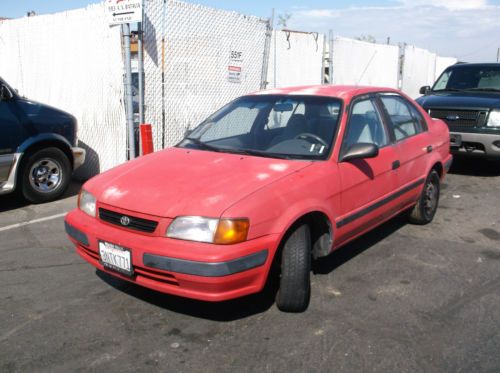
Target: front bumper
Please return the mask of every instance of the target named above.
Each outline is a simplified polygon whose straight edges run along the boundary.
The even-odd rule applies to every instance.
[[[279,235],[270,235],[235,245],[222,246],[177,240],[159,236],[134,232],[111,225],[75,209],[68,214],[65,219],[66,231],[71,241],[75,244],[77,253],[90,264],[102,271],[114,276],[160,292],[206,301],[222,301],[236,298],[261,291],[265,285],[274,254],[278,245]],[[131,250],[134,275],[130,277],[103,267],[100,261],[98,247],[99,240],[116,244]]]
[[[459,155],[475,156],[500,159],[500,134],[485,134],[461,132],[450,132],[451,142],[451,153]]]
[[[74,147],[70,150],[72,150],[73,158],[73,170],[75,170],[84,164],[86,156],[86,150],[82,148],[78,147]]]

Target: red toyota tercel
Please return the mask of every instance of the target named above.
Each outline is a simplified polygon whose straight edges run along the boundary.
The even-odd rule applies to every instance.
[[[301,312],[309,305],[311,261],[328,254],[398,214],[407,210],[410,222],[422,225],[431,222],[438,206],[440,183],[451,164],[448,129],[444,122],[433,119],[407,96],[393,89],[340,86],[311,86],[270,90],[238,98],[208,118],[175,147],[142,157],[93,178],[83,186],[76,209],[68,214],[65,221],[66,231],[81,256],[95,267],[112,275],[157,291],[207,301],[222,301],[262,291],[272,268],[281,269],[276,304],[282,311]]]

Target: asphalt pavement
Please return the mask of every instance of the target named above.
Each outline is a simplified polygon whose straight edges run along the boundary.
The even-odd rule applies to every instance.
[[[40,205],[30,205],[15,196],[0,196],[0,372],[67,372],[90,371],[123,372],[278,372],[500,372],[500,164],[481,161],[460,161],[454,165],[442,188],[440,207],[433,223],[424,227],[410,225],[400,216],[315,264],[314,269],[311,305],[306,313],[288,314],[278,311],[270,294],[266,293],[219,304],[204,303],[161,294],[117,280],[95,270],[78,256],[64,233],[63,215],[75,206],[79,185],[74,183],[61,201]]]

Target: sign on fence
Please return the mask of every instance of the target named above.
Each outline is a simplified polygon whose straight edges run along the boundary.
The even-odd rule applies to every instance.
[[[142,22],[142,0],[108,0],[106,4],[106,10],[110,26],[111,25],[115,25],[127,23],[133,23]]]

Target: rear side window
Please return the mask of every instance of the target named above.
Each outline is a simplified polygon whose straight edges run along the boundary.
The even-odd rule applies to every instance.
[[[390,124],[394,132],[396,141],[400,141],[417,134],[423,131],[424,129],[425,122],[419,112],[400,96],[390,94],[392,95],[382,95],[381,100],[385,108],[390,119]]]

